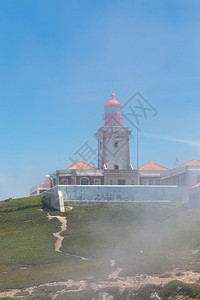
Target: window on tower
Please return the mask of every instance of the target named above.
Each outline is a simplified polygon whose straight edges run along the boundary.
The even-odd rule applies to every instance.
[[[106,114],[111,113],[116,113],[121,114],[122,112],[121,108],[119,107],[107,107],[106,109],[105,107],[105,112]]]
[[[118,165],[114,165],[114,169],[117,170],[119,169],[119,166]]]
[[[118,142],[115,142],[114,144],[114,148],[118,148]]]

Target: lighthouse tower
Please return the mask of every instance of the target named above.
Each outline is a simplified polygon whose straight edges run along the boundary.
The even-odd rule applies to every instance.
[[[104,105],[105,113],[103,118],[105,121],[105,125],[100,128],[96,134],[96,136],[98,139],[98,168],[106,170],[112,170],[118,173],[121,170],[130,170],[131,168],[130,164],[129,145],[129,137],[131,133],[128,127],[122,126],[122,105],[119,101],[115,99],[115,94],[111,94],[111,99]]]

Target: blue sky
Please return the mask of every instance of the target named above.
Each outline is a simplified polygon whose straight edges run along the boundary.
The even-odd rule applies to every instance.
[[[199,118],[200,106],[200,91],[199,87],[200,77],[200,2],[193,0],[129,0],[102,1],[82,0],[74,1],[57,0],[19,0],[2,0],[0,12],[0,94],[1,104],[0,131],[1,135],[0,160],[0,199],[27,195],[30,187],[42,182],[45,175],[57,169],[63,169],[70,165],[69,157],[75,157],[75,153],[87,140],[94,149],[97,143],[93,135],[102,124],[103,106],[110,98],[113,83],[116,97],[123,105],[137,90],[158,110],[157,117],[150,117],[142,122],[140,137],[140,165],[153,161],[172,169],[177,156],[181,163],[194,158],[200,158]],[[131,142],[131,162],[136,167],[135,138]]]

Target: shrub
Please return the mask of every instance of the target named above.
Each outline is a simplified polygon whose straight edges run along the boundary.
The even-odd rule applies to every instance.
[[[161,278],[170,278],[172,274],[170,273],[165,273],[163,274],[162,274],[158,277]]]
[[[182,282],[178,280],[173,280],[165,285],[162,289],[160,294],[164,299],[168,299],[168,297],[178,294],[193,297],[199,297],[200,295],[200,286],[196,284],[190,284]]]
[[[159,292],[160,288],[160,286],[158,285],[152,284],[148,284],[143,286],[141,286],[135,293],[135,295],[134,299],[141,300],[151,299],[150,298],[151,294],[157,292]]]
[[[178,277],[183,276],[185,274],[182,272],[177,272],[175,275]]]
[[[200,286],[196,284],[185,284],[183,287],[183,292],[184,294],[189,296],[193,298],[194,297],[199,297],[200,295]]]

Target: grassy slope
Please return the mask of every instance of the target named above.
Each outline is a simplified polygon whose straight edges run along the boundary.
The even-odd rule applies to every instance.
[[[55,219],[47,222],[46,213],[37,208],[30,208],[9,213],[0,213],[0,220],[0,271],[2,279],[0,283],[0,290],[4,290],[8,288],[12,288],[23,287],[53,280],[66,279],[66,271],[67,269],[67,274],[70,278],[74,278],[74,269],[81,268],[82,263],[61,253],[56,253],[54,250],[54,245],[55,239],[52,234],[52,233],[60,230],[60,223]],[[19,269],[26,267],[28,269]]]
[[[41,207],[42,205],[42,200],[40,196],[35,196],[31,197],[28,197],[13,199],[9,201],[10,200],[1,201],[0,204],[0,213],[5,212],[9,212],[13,211],[22,210],[26,208],[35,207]]]
[[[35,207],[5,213],[0,210],[0,271],[2,279],[0,286],[1,291],[11,288],[31,286],[42,282],[84,278],[90,275],[104,279],[112,270],[108,260],[116,259],[117,266],[124,267],[123,275],[132,275],[138,272],[157,273],[170,270],[176,266],[183,268],[191,268],[199,271],[200,259],[199,255],[192,256],[192,251],[200,248],[200,210],[189,210],[176,206],[170,206],[154,204],[131,204],[127,205],[75,206],[73,210],[65,213],[54,212],[50,214],[55,215],[61,214],[67,216],[68,230],[62,233],[65,237],[62,248],[63,253],[55,253],[54,248],[54,241],[53,232],[59,231],[59,223],[55,218],[47,222],[46,213]],[[84,256],[91,259],[85,261],[66,255],[65,252]],[[19,269],[25,267],[28,269]]]
[[[67,217],[69,226],[67,232],[68,238],[64,240],[62,250],[103,261],[110,259],[116,259],[118,266],[125,267],[124,275],[132,275],[138,272],[143,273],[158,273],[166,271],[170,271],[173,267],[200,269],[200,261],[197,255],[194,260],[191,254],[193,250],[199,249],[200,243],[200,216],[199,218],[200,210],[190,210],[177,206],[172,206],[153,204],[128,204],[130,205],[100,206],[90,206],[76,207],[73,211],[69,212]]]

